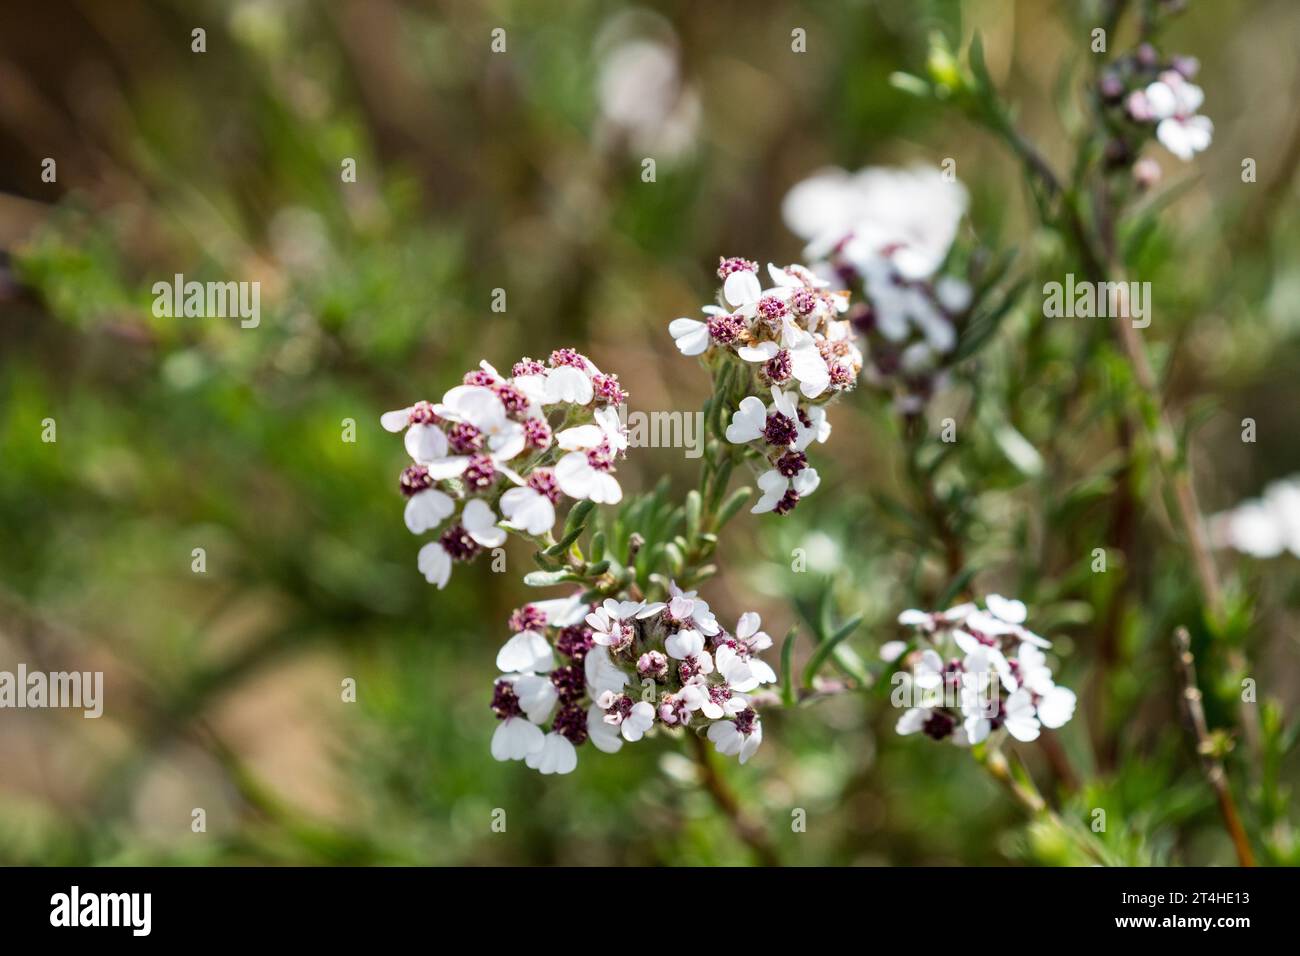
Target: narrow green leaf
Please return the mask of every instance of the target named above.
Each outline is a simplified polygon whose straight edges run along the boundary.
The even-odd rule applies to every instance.
[[[728,498],[719,510],[713,529],[716,534],[747,502],[752,493],[752,489],[746,486],[737,489]]]
[[[803,672],[803,683],[805,687],[811,687],[814,678],[840,642],[849,636],[861,624],[862,618],[860,615],[854,617],[824,641],[818,645]]]
[[[702,500],[699,490],[692,489],[686,496],[685,509],[685,538],[689,546],[694,544],[700,531],[700,524],[702,504]]]
[[[793,668],[793,650],[797,635],[797,625],[791,627],[784,640],[781,651],[781,694],[783,705],[789,708],[795,704],[795,682]]]

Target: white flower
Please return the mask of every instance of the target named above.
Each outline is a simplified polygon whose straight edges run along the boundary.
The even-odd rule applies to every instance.
[[[944,663],[936,651],[927,648],[919,657],[913,667],[913,680],[917,688],[926,691],[935,690],[942,686],[944,678]]]
[[[506,530],[497,527],[497,516],[483,499],[474,498],[467,502],[462,512],[461,525],[473,540],[482,547],[495,548],[504,543],[507,537]]]
[[[736,639],[745,646],[749,655],[748,663],[753,673],[761,684],[774,683],[778,680],[776,673],[767,663],[755,655],[771,647],[773,643],[772,638],[766,633],[759,630],[761,619],[757,613],[745,612],[739,619],[735,633]]]
[[[755,716],[750,723],[748,732],[741,729],[739,721],[721,720],[710,725],[707,736],[713,742],[718,753],[729,756],[739,754],[739,763],[744,764],[757,750],[762,740],[761,721]]]
[[[502,513],[507,520],[506,524],[529,535],[541,535],[553,528],[556,518],[555,507],[549,497],[529,486],[525,486],[508,489],[502,496],[500,502]]]
[[[623,740],[618,729],[604,720],[605,713],[597,704],[593,704],[588,708],[587,717],[587,727],[590,740],[597,749],[607,753],[617,753],[623,745]]]
[[[604,718],[606,723],[618,727],[623,738],[629,742],[637,742],[653,725],[655,717],[655,708],[649,702],[637,701],[625,715],[617,710],[607,712]],[[607,703],[613,703],[614,694],[604,694],[597,704],[602,706]]]
[[[1017,654],[1020,684],[1035,694],[1044,695],[1055,686],[1050,669],[1046,664],[1046,656],[1035,646],[1027,642],[1020,644]]]
[[[1158,121],[1156,132],[1157,139],[1171,152],[1184,161],[1190,160],[1196,153],[1210,146],[1214,125],[1209,118],[1195,114],[1205,98],[1201,88],[1189,82],[1175,71],[1167,71],[1145,89],[1145,104],[1151,119]]]
[[[581,451],[573,451],[562,457],[555,467],[555,477],[562,491],[567,495],[578,500],[589,499],[597,503],[614,504],[621,500],[622,492],[617,479],[602,467],[593,466],[589,453]]]
[[[587,405],[592,401],[594,394],[592,379],[588,372],[571,365],[563,365],[545,370],[544,404],[556,404],[564,402],[580,405]]]
[[[596,698],[606,691],[620,692],[629,681],[629,677],[613,663],[609,656],[608,649],[601,645],[594,645],[587,653],[584,660],[584,675],[590,691],[589,696]]]
[[[417,565],[419,570],[430,583],[434,584],[440,589],[444,588],[448,581],[451,573],[452,558],[440,542],[434,541],[422,546],[417,557]]]
[[[525,758],[526,765],[545,775],[571,773],[576,767],[577,759],[576,750],[571,742],[557,732],[552,732],[545,735],[541,747],[528,753]]]
[[[909,646],[907,642],[895,640],[887,642],[881,646],[879,653],[880,659],[885,662],[890,663],[894,662],[906,651]]]
[[[698,597],[696,591],[682,591],[673,581],[669,581],[669,588],[671,599],[667,607],[668,612],[672,619],[680,623],[693,621],[697,629],[705,635],[710,636],[716,635],[720,629],[708,603]]]
[[[747,661],[741,658],[734,649],[725,644],[716,649],[713,655],[715,668],[733,691],[744,692],[752,690],[758,686],[760,682]]]
[[[501,761],[525,759],[531,753],[541,750],[544,745],[544,735],[541,729],[524,717],[510,717],[501,721],[493,735],[491,743],[491,753],[494,759]]]
[[[1076,696],[1074,692],[1065,687],[1055,686],[1042,695],[1037,704],[1037,715],[1043,726],[1053,729],[1061,727],[1071,719],[1076,705]]]
[[[766,428],[767,411],[762,400],[754,396],[748,396],[742,400],[725,432],[727,440],[734,444],[744,444],[762,437]]]
[[[1035,740],[1040,734],[1040,723],[1036,715],[1031,693],[1026,689],[1021,687],[1008,697],[1005,704],[1004,725],[1010,734],[1019,741],[1028,742]]]
[[[678,660],[687,660],[703,653],[704,649],[704,638],[700,632],[692,629],[684,629],[668,637],[665,642],[665,648],[669,656]]]
[[[748,699],[740,694],[731,694],[727,691],[719,695],[720,701],[714,698],[710,691],[710,686],[702,679],[692,680],[683,686],[681,693],[682,701],[688,710],[701,712],[707,719],[716,720],[737,716],[748,707]]]
[[[558,698],[558,692],[548,676],[533,674],[524,674],[514,680],[513,687],[520,706],[530,721],[540,725],[547,720]]]
[[[931,708],[915,707],[905,710],[896,723],[895,730],[899,735],[909,735],[921,731],[933,712]]]
[[[406,526],[413,534],[422,534],[436,527],[455,511],[455,501],[450,496],[434,487],[428,487],[416,493],[409,498],[405,507],[404,518]]]
[[[965,187],[936,168],[920,166],[911,169],[867,168],[853,175],[837,168],[824,170],[796,185],[786,196],[781,209],[788,227],[809,242],[808,255],[820,258],[851,234],[859,258],[887,255],[899,272],[908,279],[925,279],[932,275],[947,256],[969,201]]]
[[[551,646],[542,634],[532,630],[526,630],[513,635],[503,646],[496,657],[496,667],[503,672],[534,673],[551,671],[556,665]]]
[[[564,429],[555,435],[555,443],[562,449],[568,451],[579,450],[588,451],[606,446],[615,453],[625,450],[628,446],[627,432],[620,419],[617,410],[611,407],[606,407],[595,410],[593,417],[596,423]]]
[[[759,476],[757,483],[762,493],[758,501],[751,510],[754,515],[773,511],[792,489],[799,497],[804,497],[815,491],[821,480],[815,468],[807,467],[800,471],[792,478],[787,478],[774,468]]]
[[[974,673],[962,673],[960,704],[963,717],[963,739],[959,742],[971,746],[979,744],[989,736],[991,729],[991,712],[996,713],[988,694],[989,681],[987,672],[982,670]]]
[[[1262,498],[1244,501],[1235,508],[1210,518],[1210,533],[1217,547],[1229,547],[1253,557],[1266,559],[1276,557],[1286,550],[1300,558],[1300,475],[1270,484],[1265,488]]]
[[[597,645],[620,647],[626,643],[630,638],[625,621],[635,617],[644,606],[642,602],[620,602],[613,599],[606,599],[602,606],[586,616],[586,623],[592,630],[592,639]]]
[[[708,349],[711,340],[707,323],[683,317],[673,320],[669,325],[669,333],[673,338],[680,352],[686,356],[693,356],[701,354]]]
[[[487,447],[494,461],[507,461],[517,456],[525,449],[526,437],[523,425],[509,418],[504,403],[491,389],[481,386],[463,386],[455,386],[446,393],[442,404],[435,406],[435,413],[451,421],[471,424],[484,435]]]

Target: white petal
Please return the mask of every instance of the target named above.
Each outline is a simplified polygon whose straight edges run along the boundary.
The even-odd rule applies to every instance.
[[[723,292],[725,300],[734,307],[756,303],[761,296],[761,287],[756,275],[748,270],[730,273],[724,282]]]
[[[496,665],[499,670],[509,673],[513,672],[528,673],[549,671],[555,667],[555,661],[550,645],[542,635],[532,631],[522,631],[509,639],[497,654]]]
[[[428,424],[418,423],[410,426],[404,437],[405,448],[414,461],[423,463],[444,457],[448,448],[446,436],[439,427]]]
[[[530,754],[541,750],[544,745],[544,736],[540,728],[521,717],[511,717],[501,722],[494,733],[491,744],[491,755],[498,761],[525,759]]]
[[[428,581],[436,585],[440,589],[444,588],[450,577],[452,560],[450,555],[438,541],[426,543],[420,550],[417,557],[417,564],[418,568]]]
[[[413,534],[421,534],[436,527],[455,510],[454,499],[436,488],[427,488],[413,495],[406,503],[404,518],[407,527]]]
[[[381,415],[380,422],[382,427],[387,431],[395,433],[400,431],[408,425],[411,407],[387,412]]]

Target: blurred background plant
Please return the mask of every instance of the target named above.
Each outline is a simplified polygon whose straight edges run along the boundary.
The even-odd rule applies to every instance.
[[[488,688],[505,615],[527,598],[528,545],[512,542],[506,575],[479,561],[438,593],[418,575],[393,480],[404,458],[377,418],[470,367],[573,344],[622,378],[637,410],[697,410],[709,381],[675,351],[665,326],[709,295],[719,254],[796,262],[804,243],[781,223],[781,197],[820,166],[954,164],[971,197],[958,246],[1017,250],[1011,273],[1034,281],[918,418],[865,388],[831,410],[836,436],[818,460],[824,488],[785,519],[737,517],[721,546],[708,597],[722,620],[754,607],[775,636],[793,625],[824,642],[859,618],[829,663],[853,681],[888,672],[876,659],[902,607],[935,607],[962,590],[1016,594],[1030,605],[1036,630],[1056,640],[1063,682],[1081,691],[1075,719],[1047,742],[1014,749],[1068,828],[1092,830],[1109,863],[1231,863],[1236,859],[1181,711],[1185,678],[1170,635],[1188,625],[1207,717],[1260,862],[1294,864],[1300,856],[1291,811],[1300,562],[1219,554],[1225,613],[1206,615],[1151,443],[1133,433],[1134,375],[1099,320],[1043,318],[1038,288],[1073,268],[1072,249],[1040,220],[1040,199],[985,118],[890,85],[900,70],[960,82],[968,40],[978,29],[987,76],[1055,168],[1068,169],[1087,123],[1091,33],[1112,5],[1020,2],[682,3],[125,2],[6,5],[0,17],[0,665],[105,671],[107,702],[100,721],[58,711],[0,713],[0,863],[747,863],[751,854],[719,821],[685,757],[651,742],[552,779],[488,758]],[[1294,42],[1300,11],[1280,0],[1192,5],[1160,38],[1161,48],[1198,55],[1215,144],[1188,166],[1153,151],[1166,176],[1123,238],[1130,275],[1153,283],[1155,319],[1144,334],[1170,406],[1193,439],[1191,466],[1205,511],[1225,510],[1300,468],[1294,371],[1300,358]],[[1090,861],[1064,828],[1025,818],[965,754],[895,736],[885,680],[876,695],[844,695],[765,715],[765,746],[749,764],[722,768],[787,863],[1073,863]],[[187,279],[261,281],[263,321],[155,318],[150,287],[180,271]],[[664,476],[680,501],[697,471],[678,449],[642,448],[619,467],[625,488],[649,490]],[[1259,740],[1240,739],[1242,706],[1258,708]],[[1258,703],[1242,705],[1240,677],[1256,681]],[[957,443],[938,440],[945,417],[957,421]],[[190,831],[194,807],[206,809],[207,833]],[[340,700],[346,677],[357,680],[357,703]],[[340,180],[343,158],[356,160],[356,183]],[[1242,159],[1257,160],[1257,181],[1242,182]],[[1257,442],[1242,443],[1242,419],[1255,419]],[[194,28],[206,29],[206,53],[191,52]],[[1137,42],[1118,25],[1111,52]]]

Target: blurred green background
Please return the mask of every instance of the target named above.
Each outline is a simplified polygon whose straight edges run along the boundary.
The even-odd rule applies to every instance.
[[[712,297],[719,254],[793,262],[800,246],[779,220],[785,190],[820,166],[955,161],[973,199],[965,241],[1018,247],[1028,271],[1040,246],[1016,165],[989,136],[949,112],[891,88],[893,70],[921,70],[932,30],[962,43],[979,28],[992,74],[1053,161],[1068,162],[1066,137],[1080,109],[1070,85],[1087,66],[1088,5],[1036,2],[400,2],[396,0],[19,3],[0,12],[0,668],[104,670],[107,708],[99,721],[60,711],[0,713],[0,863],[194,863],[677,864],[751,862],[670,742],[652,739],[609,757],[584,748],[576,773],[556,779],[490,760],[492,665],[510,609],[528,600],[529,548],[512,540],[506,575],[476,562],[439,593],[419,576],[396,485],[402,444],[377,426],[380,412],[439,395],[482,357],[499,367],[570,344],[621,376],[635,410],[694,410],[706,398],[707,377],[674,350],[665,326]],[[1191,4],[1163,45],[1198,57],[1216,142],[1194,165],[1160,155],[1174,199],[1140,253],[1161,305],[1149,337],[1168,366],[1171,400],[1196,413],[1196,472],[1206,510],[1225,508],[1300,467],[1300,231],[1293,177],[1300,151],[1295,55],[1300,6],[1267,1]],[[1145,463],[1136,463],[1141,517],[1123,562],[1135,585],[1102,686],[1095,686],[1097,584],[1078,574],[1106,516],[1104,494],[1061,503],[1060,472],[1028,480],[977,438],[954,479],[978,498],[979,589],[1022,594],[1054,638],[1081,709],[1058,738],[1088,784],[1058,790],[1067,816],[1108,808],[1107,844],[1126,862],[1229,863],[1233,857],[1179,721],[1168,630],[1196,599]],[[881,697],[851,697],[769,717],[759,757],[726,772],[791,864],[1067,863],[1067,851],[1033,829],[961,751],[893,735],[894,712]],[[909,496],[893,412],[864,388],[832,411],[835,434],[817,461],[825,489],[786,520],[738,517],[722,544],[722,573],[704,592],[725,622],[754,607],[777,638],[818,600],[867,619],[849,645],[866,660],[895,634],[894,615],[926,596],[924,555],[881,501]],[[1061,442],[1062,470],[1082,481],[1114,436],[1055,418],[1072,373],[1066,349],[1027,371],[1016,356],[1032,320],[1028,308],[1010,318],[983,363],[987,395],[1038,448]],[[1235,594],[1250,604],[1249,648],[1265,696],[1295,710],[1299,560],[1248,562],[1222,554]],[[262,322],[153,317],[151,285],[179,272],[188,279],[261,281]],[[1245,800],[1274,863],[1297,859],[1286,794],[1297,769],[1280,756]],[[692,487],[695,465],[675,449],[634,449],[619,469],[625,488]],[[1038,748],[1021,748],[1042,781],[1052,769]],[[1260,442],[1240,444],[1239,421],[1257,418]],[[1257,158],[1259,182],[1241,184],[1241,158]],[[790,572],[794,547],[808,550],[808,573]],[[660,57],[634,55],[636,38],[657,42]],[[808,811],[807,833],[790,832],[794,807]],[[343,678],[357,679],[357,703],[339,699]],[[190,832],[194,807],[206,809],[207,833]],[[791,52],[792,29],[806,29],[807,53]],[[357,182],[341,182],[342,158],[356,159]],[[43,158],[57,160],[57,182],[41,181]],[[206,29],[206,53],[191,52],[193,28]],[[207,573],[190,570],[195,547],[206,549]],[[492,809],[506,809],[507,832],[492,832]],[[44,419],[56,419],[57,443],[41,442]],[[493,289],[506,289],[507,312],[491,311]]]

